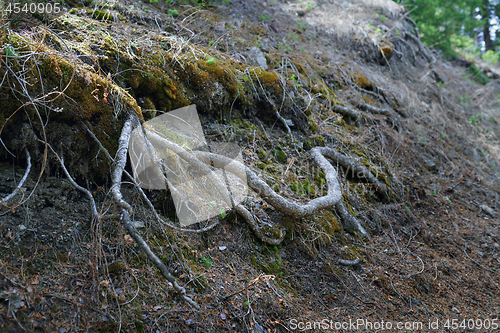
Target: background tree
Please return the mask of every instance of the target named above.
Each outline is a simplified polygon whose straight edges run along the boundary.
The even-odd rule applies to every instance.
[[[445,56],[453,56],[456,45],[453,45],[453,40],[458,40],[454,35],[473,39],[476,46],[485,51],[494,51],[498,42],[495,32],[492,28],[499,21],[500,9],[500,4],[498,0],[460,0],[456,1],[440,0],[435,1],[429,0],[394,0],[397,2],[406,6],[407,9],[411,11],[410,17],[416,21],[421,34],[422,40],[428,45],[442,50]]]

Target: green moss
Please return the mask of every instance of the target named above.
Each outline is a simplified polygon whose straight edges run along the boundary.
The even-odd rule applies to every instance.
[[[313,139],[316,146],[320,146],[324,147],[325,145],[325,141],[323,137],[321,136],[315,136]]]
[[[311,196],[313,196],[315,193],[315,188],[314,184],[311,184],[307,178],[306,181],[306,182],[301,185],[303,186],[305,193],[306,193]]]
[[[300,183],[294,183],[290,184],[290,189],[300,195],[304,193],[303,192],[302,187]]]
[[[267,161],[268,157],[267,154],[263,149],[259,149],[258,153],[258,157],[264,162]]]
[[[283,164],[287,163],[287,157],[286,153],[282,150],[283,149],[279,147],[274,149],[274,156],[278,162],[283,163]]]
[[[108,265],[108,271],[110,275],[115,276],[119,276],[124,271],[125,267],[123,261],[117,261]]]
[[[265,163],[261,162],[259,163],[257,164],[259,165],[257,165],[259,169],[265,169],[266,165]]]
[[[313,119],[312,116],[308,116],[309,124],[311,131],[315,132],[316,130],[317,132],[318,127],[316,123]]]

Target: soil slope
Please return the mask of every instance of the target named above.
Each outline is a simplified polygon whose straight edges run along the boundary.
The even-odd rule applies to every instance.
[[[500,223],[500,86],[496,70],[476,61],[463,59],[446,60],[422,44],[405,8],[385,0],[267,1],[237,0],[206,4],[195,2],[146,3],[127,1],[68,2],[62,15],[11,15],[4,26],[1,49],[0,124],[0,198],[7,198],[21,181],[29,164],[31,169],[16,196],[0,205],[0,332],[286,332],[296,330],[373,332],[383,329],[406,332],[496,331],[499,315]],[[265,244],[240,216],[231,211],[182,232],[158,222],[139,191],[129,181],[122,184],[125,199],[134,206],[134,218],[142,236],[200,307],[199,311],[179,299],[171,286],[130,237],[118,217],[119,208],[112,197],[110,173],[114,166],[103,151],[115,155],[126,114],[134,114],[144,121],[186,105],[196,104],[207,140],[238,143],[246,163],[281,196],[302,204],[325,194],[325,174],[310,162],[308,152],[318,145],[332,148],[367,168],[388,190],[385,196],[353,170],[337,165],[344,207],[369,233],[366,238],[343,231],[343,221],[335,209],[326,209],[306,218],[291,218],[280,213],[253,192],[244,204],[272,233],[282,229],[284,238],[278,246]],[[148,190],[146,194],[160,216],[178,227],[170,192]],[[61,158],[75,182],[89,190],[105,219],[93,220],[87,195],[74,187],[61,166]],[[200,233],[192,232],[213,225],[211,229]]]

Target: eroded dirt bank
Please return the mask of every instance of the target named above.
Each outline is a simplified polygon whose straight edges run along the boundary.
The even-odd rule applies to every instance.
[[[478,319],[482,326],[498,317],[500,242],[498,195],[500,191],[499,121],[500,91],[498,81],[472,69],[469,60],[446,61],[411,37],[416,33],[401,7],[389,1],[223,2],[205,6],[189,3],[155,3],[109,2],[75,3],[60,17],[12,17],[12,22],[22,22],[3,33],[0,71],[2,78],[0,197],[6,198],[24,177],[30,153],[31,171],[17,194],[0,207],[0,331],[81,332],[131,331],[146,332],[219,332],[224,331],[283,332],[326,319],[336,324],[358,319],[373,323],[421,323],[408,331],[429,331],[429,323],[438,321],[438,331],[452,331],[446,320]],[[243,204],[265,226],[270,237],[284,229],[284,240],[275,247],[262,242],[241,216],[229,211],[193,229],[219,224],[204,233],[180,232],[158,222],[139,191],[127,180],[122,185],[125,200],[133,205],[134,217],[141,234],[202,310],[196,311],[178,297],[114,216],[120,208],[110,193],[112,166],[104,151],[114,156],[127,113],[146,121],[157,115],[195,103],[208,140],[238,143],[246,165],[257,171],[277,195],[302,204],[326,194],[326,175],[308,159],[313,147],[328,146],[364,167],[387,188],[386,195],[350,169],[336,162],[345,210],[368,231],[366,239],[343,231],[344,221],[336,209],[325,209],[301,220],[281,214],[255,194]],[[167,191],[146,191],[157,212],[175,225],[173,201]],[[87,195],[76,189],[67,178],[55,153],[60,157],[77,184],[90,190],[100,213],[110,218],[92,220]],[[360,331],[375,331],[361,324]]]

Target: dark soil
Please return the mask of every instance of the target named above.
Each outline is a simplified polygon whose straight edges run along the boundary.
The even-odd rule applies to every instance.
[[[124,183],[124,198],[136,207],[134,220],[145,222],[141,234],[201,308],[198,312],[177,298],[172,288],[125,231],[119,219],[92,220],[87,197],[73,187],[49,150],[46,171],[40,176],[44,145],[39,144],[32,171],[15,200],[23,204],[0,207],[0,332],[289,332],[297,329],[320,331],[495,332],[500,324],[500,228],[500,142],[500,86],[497,80],[479,83],[466,67],[471,61],[446,61],[437,54],[436,70],[447,78],[445,83],[437,82],[422,54],[392,40],[397,53],[385,65],[376,54],[379,47],[389,41],[392,27],[403,30],[402,13],[389,1],[262,2],[256,1],[234,1],[204,7],[194,15],[193,4],[122,3],[126,10],[113,10],[124,18],[116,22],[98,20],[92,10],[100,6],[75,3],[76,17],[97,22],[93,31],[107,31],[137,57],[135,65],[139,69],[154,53],[139,56],[148,32],[159,29],[182,36],[216,58],[225,55],[240,66],[256,65],[249,50],[256,45],[266,58],[269,69],[287,78],[289,96],[282,116],[295,121],[293,142],[265,99],[266,92],[274,102],[279,94],[271,79],[248,97],[262,106],[245,107],[242,99],[233,104],[226,90],[231,85],[225,76],[199,99],[207,138],[239,142],[246,164],[257,170],[284,196],[303,203],[321,194],[321,190],[292,190],[292,185],[316,182],[307,160],[307,146],[328,145],[376,170],[394,194],[384,201],[364,182],[346,175],[340,175],[345,204],[369,231],[365,240],[341,231],[338,217],[328,209],[301,221],[283,217],[254,195],[246,206],[264,218],[288,227],[286,240],[277,247],[263,244],[240,217],[229,211],[215,228],[200,234],[176,231],[155,222],[136,189]],[[64,154],[78,183],[91,190],[100,211],[110,215],[119,212],[110,194],[109,169],[90,138],[80,137],[81,125],[56,127],[49,137],[52,146],[66,152],[74,148],[77,154]],[[113,61],[97,63],[87,64],[116,75],[116,84],[131,92],[147,119],[147,110],[157,108],[166,111],[176,105],[158,91],[134,88]],[[2,151],[0,167],[0,198],[10,194],[24,174],[27,161]],[[392,117],[362,112],[362,127],[330,110],[335,99],[353,108],[361,101],[391,110]],[[167,193],[148,191],[159,212],[173,218],[172,203]],[[118,133],[119,121],[108,131],[100,114],[88,118],[102,132]],[[183,97],[198,94],[192,71]],[[2,132],[2,139],[16,148],[13,132]],[[166,12],[174,7],[181,14],[170,22]],[[64,34],[82,37],[88,30],[68,30]],[[342,265],[338,260],[362,259],[357,265]],[[19,128],[24,119],[6,124],[7,129]],[[336,97],[324,97],[323,83]],[[281,149],[286,154],[282,162],[274,151]],[[68,137],[81,140],[71,148]],[[133,35],[135,45],[125,45]],[[218,106],[226,116],[218,117]],[[2,127],[6,117],[0,112]]]

